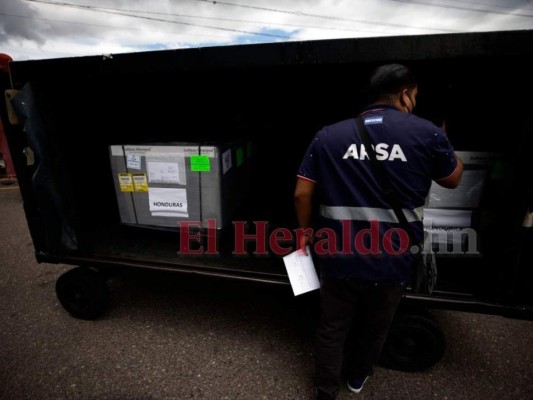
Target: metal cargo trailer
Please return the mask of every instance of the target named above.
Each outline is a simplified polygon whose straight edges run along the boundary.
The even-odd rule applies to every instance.
[[[296,171],[308,143],[320,127],[339,119],[353,117],[364,104],[364,80],[376,65],[397,61],[408,65],[418,78],[420,93],[417,114],[440,124],[444,121],[455,149],[471,155],[469,197],[465,203],[435,190],[427,205],[435,222],[428,227],[436,234],[435,245],[459,243],[461,251],[436,253],[439,276],[436,290],[430,297],[408,293],[403,304],[410,314],[400,314],[385,350],[384,362],[393,367],[408,370],[425,368],[440,359],[444,344],[441,333],[428,316],[413,309],[443,308],[531,319],[533,310],[532,241],[531,223],[533,170],[531,157],[533,126],[529,103],[518,100],[533,90],[533,31],[496,32],[331,40],[188,49],[74,58],[11,62],[9,75],[1,75],[2,90],[8,90],[1,116],[15,165],[37,260],[44,263],[61,263],[79,266],[59,278],[57,285],[59,300],[72,315],[82,318],[97,318],[106,307],[105,276],[115,268],[145,268],[285,285],[289,283],[281,257],[264,244],[277,229],[296,229],[293,198]],[[248,187],[234,189],[245,201],[233,210],[230,223],[213,230],[197,221],[177,229],[161,230],[121,223],[121,207],[116,197],[117,180],[110,157],[110,146],[153,143],[227,143],[243,139],[254,144]],[[464,247],[462,236],[455,240],[450,230],[466,226],[474,232],[476,248]],[[20,124],[10,123],[7,107],[13,108]],[[488,162],[479,162],[488,155],[496,155]],[[283,243],[288,250],[295,243]],[[197,202],[190,209],[201,209]]]

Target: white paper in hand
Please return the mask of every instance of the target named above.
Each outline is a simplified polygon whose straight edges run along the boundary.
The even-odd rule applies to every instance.
[[[303,252],[296,251],[284,257],[283,258],[290,282],[295,296],[320,288],[320,284],[310,253],[309,245],[307,247],[307,256],[302,253]]]

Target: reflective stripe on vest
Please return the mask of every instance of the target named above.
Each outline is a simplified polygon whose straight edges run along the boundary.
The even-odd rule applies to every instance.
[[[354,207],[332,206],[320,205],[320,215],[326,218],[338,220],[355,220],[368,221],[377,220],[381,222],[396,223],[400,223],[392,209],[364,207]],[[422,221],[423,215],[423,207],[419,207],[414,210],[403,209],[408,222]]]

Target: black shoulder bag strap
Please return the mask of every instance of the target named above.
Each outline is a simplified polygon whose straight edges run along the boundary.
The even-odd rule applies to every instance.
[[[374,173],[381,187],[383,196],[388,203],[392,208],[401,226],[408,235],[411,246],[418,246],[418,251],[413,254],[414,258],[413,273],[411,281],[411,288],[415,293],[430,294],[433,292],[436,282],[437,273],[435,264],[431,261],[428,263],[422,252],[423,250],[421,244],[415,242],[415,237],[411,226],[403,210],[401,202],[395,190],[391,184],[389,176],[381,163],[377,159],[376,154],[366,128],[362,117],[357,117],[356,120],[357,129],[362,139]]]
[[[381,187],[383,196],[392,208],[399,222],[401,227],[405,230],[409,237],[411,245],[415,244],[419,245],[418,243],[414,243],[414,234],[411,226],[406,217],[402,207],[401,202],[395,190],[391,184],[389,177],[382,164],[378,161],[370,138],[362,117],[357,117],[356,120],[357,129],[360,134],[367,153],[369,157],[372,169]]]

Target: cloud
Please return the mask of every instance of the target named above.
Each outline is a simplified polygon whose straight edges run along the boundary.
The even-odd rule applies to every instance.
[[[517,29],[533,29],[533,2],[529,0],[369,0],[364,2],[349,0],[297,0],[289,2],[278,0],[230,0],[219,2],[196,0],[65,0],[62,5],[48,4],[59,0],[2,0],[0,4],[0,51],[9,53],[16,59],[58,57],[171,48],[278,41],[323,39],[346,37],[358,37]]]
[[[36,19],[39,17],[39,12],[33,8],[30,4],[15,0],[8,0],[0,3],[0,44],[15,39],[23,39],[40,43],[46,42],[45,32],[46,28],[43,23]]]

